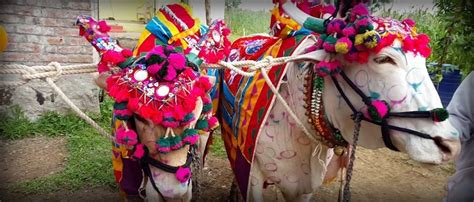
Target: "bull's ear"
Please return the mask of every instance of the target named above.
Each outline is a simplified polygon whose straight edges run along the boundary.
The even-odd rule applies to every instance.
[[[291,61],[308,61],[312,62],[317,63],[321,61],[325,60],[326,57],[328,57],[328,53],[321,49],[320,50],[316,50],[303,54],[295,56],[294,57]]]
[[[101,88],[104,89],[108,88],[107,87],[106,79],[111,75],[108,73],[100,73],[102,74],[97,73],[93,73],[93,80],[95,81],[96,85],[97,85]]]

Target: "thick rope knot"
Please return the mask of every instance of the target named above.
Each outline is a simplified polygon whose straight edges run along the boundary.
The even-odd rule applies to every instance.
[[[63,69],[61,65],[59,64],[61,63],[56,62],[52,62],[47,65],[49,66],[53,66],[55,68],[56,72],[56,74],[52,77],[53,81],[57,81],[58,78],[59,80],[59,76],[62,75],[63,71]]]

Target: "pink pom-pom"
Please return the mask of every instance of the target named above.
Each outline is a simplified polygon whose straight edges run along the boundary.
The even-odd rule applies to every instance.
[[[133,157],[136,159],[141,159],[144,155],[145,153],[144,146],[143,144],[139,144],[135,146],[135,150],[133,154]]]
[[[328,42],[324,42],[323,45],[324,50],[326,50],[328,52],[335,52],[335,48],[334,44],[332,44]]]
[[[331,14],[331,15],[336,11],[336,7],[335,6],[331,4],[326,4],[328,5],[323,6],[322,11],[323,14]]]
[[[388,107],[387,106],[384,101],[378,100],[373,100],[371,104],[376,108],[378,113],[381,117],[385,117],[389,111]]]
[[[415,21],[409,18],[407,18],[403,20],[402,23],[408,25],[410,27],[416,26],[415,25]]]
[[[149,59],[151,55],[157,55],[163,58],[165,58],[164,51],[163,47],[161,46],[155,46],[150,52],[149,51],[145,57],[145,59]]]
[[[185,64],[186,62],[185,57],[181,54],[176,53],[172,53],[168,56],[168,60],[169,64],[177,70],[181,70],[185,68]]]
[[[333,61],[328,61],[330,62],[322,61],[316,65],[315,70],[318,75],[319,76],[324,77],[328,75],[335,75],[339,73],[341,71],[340,66],[341,66],[339,62],[340,61],[335,60]]]
[[[176,69],[172,68],[173,67],[168,66],[166,76],[165,74],[164,78],[161,78],[167,81],[171,81],[175,79],[177,75]]]
[[[156,148],[159,152],[164,153],[166,153],[171,152],[171,148],[169,147],[160,147],[157,145],[156,144]]]
[[[194,135],[190,135],[185,137],[183,140],[186,144],[192,145],[196,144],[197,140],[198,142],[199,136],[200,135],[195,134]]]
[[[356,35],[356,31],[354,26],[347,26],[342,30],[342,34],[347,37],[350,37]]]
[[[150,74],[154,75],[160,71],[163,66],[163,64],[153,64],[149,66],[148,65],[147,70]]]
[[[111,29],[111,27],[107,25],[106,21],[100,21],[97,23],[98,29],[99,31],[103,33],[106,33],[110,31]]]
[[[355,21],[359,16],[364,16],[369,15],[369,11],[366,6],[362,3],[360,3],[353,7],[353,8],[351,12],[351,21]]]
[[[342,34],[342,31],[346,24],[342,19],[335,19],[331,21],[330,21],[327,26],[326,33],[329,35],[331,35],[335,33]]]
[[[117,143],[129,146],[132,146],[138,143],[137,135],[133,130],[129,130],[127,131],[122,127],[121,127],[116,131],[115,136]]]
[[[190,168],[186,167],[179,167],[176,173],[176,177],[179,182],[184,183],[188,181],[191,177],[192,176]]]
[[[351,50],[352,46],[352,41],[347,37],[343,37],[339,39],[338,40],[335,45],[335,51],[338,53],[346,54],[347,53]]]
[[[212,117],[208,119],[209,130],[210,128],[211,130],[216,128],[217,126],[218,128],[219,122],[218,124],[218,119],[216,117],[212,116]]]

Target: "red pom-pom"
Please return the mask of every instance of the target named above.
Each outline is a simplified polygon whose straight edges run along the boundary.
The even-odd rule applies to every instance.
[[[403,20],[402,23],[408,25],[410,27],[416,26],[415,25],[415,21],[409,18],[407,18]]]
[[[138,111],[139,107],[139,99],[137,98],[130,98],[127,104],[127,108],[131,110],[132,111]]]
[[[123,49],[121,52],[123,56],[127,58],[132,56],[133,54],[133,52],[129,49]]]
[[[404,52],[412,51],[413,52],[415,47],[413,39],[409,36],[407,36],[403,41],[403,43],[402,48]]]
[[[110,63],[114,65],[116,65],[120,63],[125,61],[126,59],[122,54],[113,50],[107,50],[102,56],[102,62],[106,62]]]

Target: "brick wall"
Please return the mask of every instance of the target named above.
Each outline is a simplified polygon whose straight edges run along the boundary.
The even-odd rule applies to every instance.
[[[0,0],[0,24],[4,26],[8,35],[8,45],[6,50],[0,54],[0,64],[14,63],[28,65],[45,65],[54,61],[65,64],[93,63],[93,49],[86,40],[78,35],[78,28],[73,25],[77,16],[82,14],[92,15],[97,3],[93,0],[78,0],[74,1],[62,0]],[[4,113],[13,105],[18,105],[34,119],[43,112],[52,110],[61,112],[70,110],[65,104],[51,89],[48,85],[43,85],[44,81],[34,80],[25,85],[13,88],[0,89],[0,112]],[[97,89],[92,80],[91,74],[62,76],[57,82],[80,108],[98,113]],[[8,79],[4,75],[0,75],[0,79]]]

